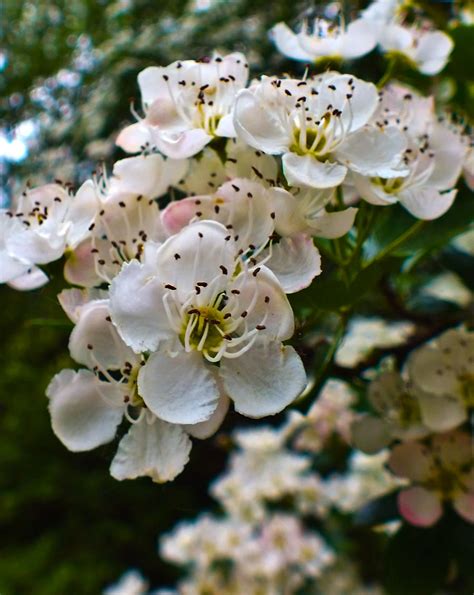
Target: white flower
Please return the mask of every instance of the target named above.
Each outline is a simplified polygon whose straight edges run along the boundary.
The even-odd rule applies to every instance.
[[[353,367],[365,359],[371,352],[374,348],[385,348],[394,347],[404,343],[410,334],[414,331],[413,323],[403,322],[388,323],[382,319],[378,318],[369,318],[355,317],[350,323],[346,334],[336,354],[336,361],[339,365]]]
[[[274,501],[285,496],[299,493],[300,489],[305,489],[304,478],[310,464],[310,459],[305,455],[292,452],[284,446],[288,431],[284,428],[279,430],[265,427],[254,430],[241,430],[234,435],[240,450],[232,454],[229,464],[229,470],[214,482],[211,488],[212,493],[230,514],[246,520],[262,519],[265,501]]]
[[[352,22],[345,28],[318,17],[311,24],[306,21],[300,32],[296,34],[284,23],[279,23],[273,27],[270,33],[277,48],[281,53],[290,58],[307,62],[317,61],[323,58],[350,60],[360,57],[370,52],[375,46],[377,41],[373,33],[373,28],[366,20],[358,19]]]
[[[440,72],[445,66],[448,60],[450,54],[454,46],[452,39],[445,33],[441,31],[432,31],[426,30],[416,27],[408,27],[393,23],[385,27],[379,41],[381,48],[386,52],[393,54],[401,54],[410,61],[417,70],[426,75],[434,75]]]
[[[122,576],[115,584],[109,586],[104,590],[103,595],[146,595],[148,588],[148,583],[138,571],[134,570],[130,570],[125,573]]]
[[[111,466],[111,475],[119,480],[146,475],[159,482],[171,480],[181,472],[188,459],[191,443],[188,436],[180,426],[170,424],[158,419],[143,407],[143,401],[137,390],[137,378],[142,359],[123,343],[111,322],[107,300],[96,300],[84,305],[79,310],[77,323],[70,337],[69,348],[73,358],[89,368],[77,371],[67,369],[63,370],[53,378],[47,389],[53,431],[69,450],[77,452],[93,449],[114,439],[118,427],[124,416],[131,422],[130,431],[122,438]]]
[[[73,284],[89,287],[111,282],[112,278],[119,272],[122,264],[134,258],[140,259],[147,242],[160,242],[167,238],[162,228],[158,204],[154,199],[166,193],[170,185],[175,185],[186,170],[187,162],[169,159],[165,160],[160,154],[134,156],[114,163],[113,174],[109,179],[103,172],[96,180],[95,188],[99,208],[91,227],[89,237],[74,249],[69,251],[64,273],[66,280]]]
[[[474,472],[472,446],[472,437],[466,432],[455,431],[444,434],[434,435],[428,445],[417,442],[407,442],[395,447],[390,455],[389,466],[396,475],[411,480],[415,485],[401,491],[398,496],[398,504],[401,515],[412,524],[423,527],[430,526],[436,523],[443,514],[443,502],[451,502],[454,508],[467,522],[474,523]]]
[[[468,418],[468,410],[474,406],[474,333],[461,328],[449,330],[434,340],[424,345],[412,353],[407,362],[407,366],[410,377],[418,391],[418,398],[421,408],[421,414],[424,422],[427,426],[435,431],[445,431],[456,427]]]
[[[369,7],[362,12],[361,19],[371,26],[383,51],[392,54],[400,54],[410,62],[414,68],[427,75],[434,75],[440,72],[446,64],[454,45],[450,37],[444,32],[427,28],[425,22],[418,26],[407,26],[403,24],[403,3],[399,0],[375,0]]]
[[[236,247],[228,229],[213,220],[190,224],[165,242],[151,259],[141,264],[136,260],[126,264],[111,285],[111,306],[112,318],[124,341],[138,353],[145,351],[152,352],[139,374],[138,382],[140,393],[149,409],[162,419],[172,423],[192,424],[208,420],[216,409],[221,393],[218,383],[234,402],[236,410],[250,417],[261,417],[279,412],[297,397],[305,385],[305,374],[300,358],[292,347],[282,345],[282,341],[290,338],[293,332],[293,313],[284,293],[275,277],[265,266],[250,268],[240,259],[236,259]]]
[[[401,375],[394,371],[386,371],[379,375],[371,382],[368,392],[368,398],[377,416],[367,414],[360,417],[352,426],[352,438],[355,446],[368,454],[372,454],[379,451],[390,443],[395,438],[402,440],[412,440],[426,436],[430,431],[422,422],[420,406],[417,396],[412,389],[410,383],[404,380]]]
[[[462,136],[458,130],[436,117],[434,113],[432,100],[421,97],[409,89],[397,86],[392,86],[383,92],[380,106],[375,118],[377,125],[381,128],[395,125],[400,127],[408,136],[408,146],[404,153],[403,159],[408,175],[399,176],[388,178],[384,176],[364,176],[354,173],[353,180],[362,198],[375,205],[393,204],[398,201],[413,215],[421,219],[434,219],[444,214],[453,203],[457,191],[452,189],[461,173],[466,153],[466,145]]]
[[[236,98],[234,124],[239,137],[251,146],[266,153],[276,155],[282,154],[283,171],[289,185],[322,188],[336,187],[343,182],[349,168],[364,175],[378,175],[388,177],[404,174],[399,167],[401,154],[406,147],[405,139],[396,127],[379,128],[367,125],[378,105],[378,94],[374,85],[347,75],[328,73],[316,79],[299,80],[263,77],[261,81],[240,92]]]
[[[0,279],[16,283],[19,289],[32,289],[43,285],[47,280],[46,276],[33,265],[50,263],[60,258],[67,249],[74,249],[90,232],[89,228],[96,214],[97,202],[92,183],[86,181],[74,196],[68,187],[56,183],[26,190],[13,205],[11,209],[0,211],[1,238],[0,255],[2,272]]]
[[[231,233],[243,259],[248,260],[254,265],[264,264],[274,272],[286,293],[292,293],[308,286],[321,271],[319,253],[310,238],[300,234],[291,233],[289,238],[281,238],[276,244],[272,241],[276,225],[275,218],[276,201],[279,189],[267,188],[259,182],[238,178],[221,185],[213,195],[191,197],[171,203],[162,213],[162,218],[166,231],[171,234],[177,232],[190,222],[201,219],[220,221]],[[293,229],[299,230],[296,224]]]
[[[216,53],[209,61],[197,62],[190,60],[174,63],[166,67],[150,67],[141,72],[138,77],[145,119],[140,119],[137,115],[138,122],[124,129],[117,138],[117,144],[128,152],[136,153],[143,151],[158,150],[169,157],[178,159],[190,157],[198,153],[216,136],[230,137],[235,136],[231,115],[236,93],[246,85],[248,76],[248,65],[244,56],[238,52],[222,57]]]

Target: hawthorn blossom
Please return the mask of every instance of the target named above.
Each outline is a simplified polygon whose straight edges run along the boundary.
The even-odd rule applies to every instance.
[[[401,154],[406,148],[405,138],[395,126],[379,128],[368,124],[379,103],[377,91],[374,85],[351,76],[332,72],[314,79],[299,80],[265,77],[237,95],[234,113],[234,123],[238,136],[251,146],[268,154],[281,155],[284,174],[289,185],[317,188],[329,188],[337,186],[344,181],[349,168],[364,175],[391,177],[408,173],[400,164]]]
[[[240,178],[236,178],[220,186],[214,194],[191,197],[170,203],[162,213],[162,220],[167,233],[175,233],[192,221],[203,219],[220,221],[231,232],[243,259],[255,264],[264,264],[274,272],[286,293],[292,293],[308,286],[321,271],[319,253],[311,238],[293,232],[289,238],[283,237],[274,243],[274,234],[276,226],[276,206],[277,189],[267,188],[259,182]]]
[[[248,65],[244,56],[238,52],[221,57],[217,52],[209,60],[198,62],[191,60],[175,62],[166,67],[148,67],[138,75],[138,80],[145,117],[141,118],[136,114],[138,122],[127,127],[119,134],[116,143],[124,150],[131,153],[157,150],[169,157],[179,159],[190,157],[197,154],[216,137],[234,137],[235,133],[232,123],[232,113],[235,97],[238,91],[246,86],[248,75]]]
[[[64,272],[65,278],[71,283],[86,287],[94,287],[104,282],[108,284],[119,271],[123,263],[135,258],[140,259],[147,242],[160,243],[167,237],[161,225],[159,207],[155,199],[165,194],[170,186],[176,184],[187,168],[186,161],[180,160],[164,159],[161,155],[153,154],[127,158],[114,163],[113,176],[107,177],[105,172],[101,172],[96,178],[94,186],[98,203],[97,213],[89,229],[89,236],[73,250],[68,251]]]
[[[353,21],[346,27],[332,23],[322,18],[315,18],[312,23],[305,21],[300,32],[295,33],[284,23],[279,23],[271,29],[270,34],[278,50],[289,58],[306,62],[318,61],[327,58],[334,60],[349,60],[361,57],[374,49],[377,40],[373,32],[373,27],[366,20],[358,19]]]
[[[263,518],[266,502],[273,501],[292,495],[297,496],[307,488],[305,477],[310,465],[309,457],[300,453],[295,453],[285,446],[288,430],[284,427],[277,430],[267,427],[256,430],[240,430],[233,435],[240,449],[231,455],[227,472],[215,481],[211,488],[212,495],[220,501],[225,510],[233,516],[248,521]]]
[[[409,89],[398,86],[391,86],[382,93],[382,101],[374,118],[380,128],[396,125],[406,133],[408,140],[408,145],[404,153],[403,160],[408,175],[398,176],[388,178],[384,176],[363,176],[355,172],[352,178],[361,197],[368,202],[378,205],[393,204],[398,201],[415,217],[430,220],[441,216],[449,209],[458,191],[452,189],[460,176],[466,153],[466,146],[462,134],[446,122],[436,117],[431,99],[421,97]]]
[[[372,454],[387,446],[394,438],[402,440],[412,440],[426,436],[431,431],[423,424],[419,400],[410,383],[395,371],[386,371],[379,375],[369,384],[368,397],[376,415],[364,414],[352,424],[352,439],[355,446],[368,454]]]
[[[382,50],[390,55],[400,55],[411,63],[414,68],[427,75],[434,75],[440,72],[445,66],[454,45],[452,39],[444,32],[437,30],[432,30],[431,25],[427,22],[411,25],[404,24],[404,2],[397,0],[376,0],[361,13],[361,20],[371,27],[376,34],[379,45]]]
[[[417,395],[420,405],[422,418],[425,424],[434,431],[445,431],[456,427],[468,418],[469,411],[474,405],[474,333],[463,328],[449,330],[430,342],[413,351],[407,361],[407,366],[411,379],[417,390]]]
[[[294,325],[292,309],[276,278],[264,265],[251,268],[237,256],[237,247],[229,231],[221,224],[214,221],[202,221],[189,225],[170,238],[142,263],[134,260],[124,265],[119,275],[113,280],[110,291],[112,319],[124,341],[137,353],[152,352],[138,375],[139,391],[148,408],[160,418],[171,423],[192,424],[208,420],[216,410],[224,392],[231,398],[237,411],[251,417],[261,417],[279,412],[295,399],[306,383],[303,365],[295,350],[281,343],[292,336]]]
[[[395,447],[390,455],[389,466],[397,476],[409,479],[415,485],[401,491],[398,496],[398,504],[401,515],[410,523],[417,526],[426,527],[435,524],[443,514],[443,503],[451,503],[457,513],[470,523],[474,523],[474,462],[472,446],[472,438],[467,432],[454,431],[447,433],[434,435],[428,444],[417,442],[406,442]]]
[[[120,442],[110,469],[111,475],[116,479],[121,480],[147,475],[157,482],[169,481],[181,472],[188,460],[191,444],[189,437],[181,426],[169,424],[159,419],[146,409],[137,387],[137,377],[144,360],[124,344],[111,322],[108,301],[102,299],[89,302],[76,311],[77,323],[70,337],[69,346],[71,357],[88,368],[77,371],[65,368],[53,378],[47,389],[53,431],[68,449],[75,452],[91,450],[114,439],[119,425],[124,417],[131,423],[130,428]]]
[[[0,251],[0,261],[2,272],[0,278],[3,282],[8,281],[19,289],[33,289],[42,285],[47,281],[47,277],[35,265],[47,264],[61,258],[66,250],[74,249],[90,232],[89,228],[96,214],[97,203],[92,184],[86,181],[74,195],[69,186],[56,183],[25,190],[9,209],[0,211],[1,238]]]

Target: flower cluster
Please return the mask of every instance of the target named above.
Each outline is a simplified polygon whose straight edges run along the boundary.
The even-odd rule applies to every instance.
[[[410,485],[399,493],[398,500],[401,515],[412,524],[426,527],[436,523],[443,513],[443,503],[451,505],[468,522],[474,523],[474,458],[472,438],[463,428],[474,406],[474,333],[463,328],[449,330],[411,352],[401,373],[394,370],[384,371],[371,382],[368,395],[374,414],[365,414],[353,423],[352,432],[355,445],[370,454],[392,444],[388,466],[396,476],[409,480]]]
[[[345,26],[342,10],[336,16],[336,20],[328,18],[334,15],[304,20],[300,32],[294,33],[285,23],[279,23],[273,28],[271,33],[278,50],[289,58],[306,62],[319,61],[323,59],[340,60],[352,60],[364,56],[378,46],[381,51],[391,57],[399,55],[417,70],[426,75],[435,75],[443,69],[453,48],[453,42],[445,32],[434,30],[430,21],[419,19],[412,24],[407,21],[407,14],[410,3],[405,0],[374,0],[356,19]]]
[[[231,403],[238,413],[255,419],[280,413],[302,393],[307,383],[302,360],[293,346],[287,344],[295,330],[294,314],[287,296],[309,287],[325,267],[315,241],[335,240],[347,234],[360,243],[359,232],[352,229],[358,208],[344,204],[347,197],[377,205],[400,203],[417,218],[432,219],[441,216],[455,200],[455,186],[464,166],[472,165],[472,152],[462,130],[445,117],[437,117],[433,101],[397,84],[379,91],[373,83],[333,71],[297,78],[266,76],[249,81],[249,67],[244,54],[236,53],[145,68],[138,76],[142,113],[132,109],[137,121],[121,130],[115,143],[132,156],[117,161],[108,176],[104,167],[76,191],[61,181],[26,190],[8,209],[0,210],[0,280],[17,289],[34,289],[48,282],[42,266],[65,256],[64,277],[75,288],[63,290],[58,299],[75,326],[68,341],[71,357],[85,368],[59,372],[47,388],[53,431],[71,451],[89,450],[122,435],[110,472],[118,479],[148,475],[156,481],[171,481],[188,461],[192,438],[207,438],[219,428]],[[375,5],[338,37],[333,43],[356,50],[351,36],[365,34]],[[314,36],[324,38],[324,22],[313,25],[320,32],[297,37],[312,45]],[[309,417],[337,415],[337,409],[321,413],[322,402]],[[369,35],[356,52],[368,51],[373,43]],[[319,439],[324,441],[324,422],[319,422]],[[348,422],[341,418],[341,434]]]

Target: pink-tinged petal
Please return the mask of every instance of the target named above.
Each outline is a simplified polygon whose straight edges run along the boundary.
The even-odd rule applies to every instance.
[[[200,198],[191,197],[171,202],[167,206],[161,213],[162,222],[167,233],[171,235],[178,233],[182,228],[189,224],[192,219],[196,216],[196,211],[200,209],[200,205],[196,205],[196,200],[203,200]],[[205,197],[206,203],[210,201],[210,197]]]
[[[82,308],[93,300],[105,300],[108,296],[107,291],[98,289],[85,289],[72,288],[63,290],[58,294],[57,298],[62,308],[70,320],[74,323],[78,322]]]
[[[399,198],[400,203],[414,216],[420,219],[429,220],[435,219],[445,214],[452,205],[457,194],[457,190],[442,193],[432,187],[423,187],[421,188],[407,189],[400,193]]]
[[[440,501],[436,494],[418,486],[401,491],[398,496],[398,503],[400,514],[411,524],[421,527],[428,527],[433,525],[439,520],[442,515],[443,509]]]
[[[299,156],[293,153],[287,153],[282,157],[283,172],[289,184],[295,186],[302,186],[314,188],[331,188],[337,186],[343,182],[347,173],[347,168],[337,163],[329,162],[321,162],[310,155]]]
[[[92,240],[88,239],[79,244],[73,251],[67,253],[67,258],[64,267],[64,276],[67,282],[74,285],[90,288],[100,285],[104,280],[97,275],[93,250],[93,246]]]
[[[190,439],[179,425],[172,425],[158,419],[152,419],[145,415],[139,422],[132,425],[127,433],[122,439],[110,468],[111,476],[118,480],[133,479],[143,476],[149,476],[154,482],[161,483],[173,480],[183,469],[189,459],[189,455],[192,445]]]
[[[309,286],[315,277],[321,273],[321,258],[318,250],[314,245],[312,238],[300,233],[299,235],[288,238],[282,238],[279,243],[273,246],[271,252],[271,257],[266,261],[266,265],[275,274],[286,294],[297,292]],[[263,258],[270,252],[267,250],[262,253]]]
[[[208,420],[194,424],[183,424],[183,428],[190,436],[200,439],[205,439],[213,435],[220,427],[228,411],[230,402],[229,398],[223,393],[220,398],[216,409]],[[220,383],[218,377],[216,380],[219,386]]]
[[[140,121],[125,128],[120,132],[116,140],[116,145],[118,146],[128,153],[139,153],[147,143],[152,144],[153,138],[150,127],[143,121]]]
[[[388,464],[391,469],[396,475],[410,479],[414,481],[422,481],[428,478],[432,469],[433,462],[430,450],[425,446],[418,442],[406,442],[396,446],[392,451]]]
[[[38,267],[33,266],[21,275],[8,282],[8,286],[16,290],[23,291],[27,291],[37,289],[45,285],[49,280],[48,276]]]
[[[68,449],[75,452],[86,451],[111,441],[122,418],[125,409],[124,398],[124,393],[117,384],[102,382],[89,370],[81,370],[77,372],[70,370],[63,370],[54,377],[48,387],[46,393],[50,400],[49,405],[53,431]]]
[[[139,393],[150,410],[158,417],[171,423],[186,424],[193,424],[209,420],[217,407],[220,394],[218,387],[210,368],[200,353],[195,351],[187,353],[183,351],[173,356],[165,352],[158,351],[151,355],[147,362],[141,369],[138,376],[138,383]]]
[[[265,345],[258,344],[236,359],[222,359],[219,372],[228,395],[233,400],[236,411],[248,417],[259,418],[278,413],[291,403],[302,391],[306,384],[306,374],[300,357],[291,346],[284,346],[276,341]]]
[[[461,516],[467,521],[474,524],[474,492],[469,493],[464,493],[456,497],[453,501],[453,506],[460,516]]]

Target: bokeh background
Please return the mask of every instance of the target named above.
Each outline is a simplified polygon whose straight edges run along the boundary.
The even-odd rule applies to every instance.
[[[139,568],[154,587],[174,583],[178,571],[158,560],[157,537],[183,519],[215,506],[207,494],[209,482],[224,469],[229,446],[228,433],[234,427],[248,422],[232,414],[216,438],[194,445],[190,464],[174,483],[158,486],[147,479],[118,483],[107,475],[115,444],[84,454],[69,453],[52,434],[44,391],[51,377],[62,368],[75,365],[67,358],[67,342],[70,326],[53,296],[62,288],[60,264],[50,268],[51,284],[42,289],[24,294],[0,286],[0,594],[5,595],[97,594],[130,567]],[[89,176],[98,162],[109,162],[121,156],[113,144],[118,130],[131,120],[130,103],[138,94],[136,74],[147,66],[209,55],[213,50],[246,52],[253,73],[304,72],[304,66],[292,64],[274,51],[266,31],[279,20],[292,24],[329,4],[324,2],[249,0],[220,1],[204,0],[74,0],[48,1],[3,0],[0,17],[0,205],[4,205],[30,179],[34,184],[57,178],[79,183]],[[437,95],[472,117],[472,69],[474,60],[471,28],[461,26],[451,31],[457,45]],[[464,3],[426,1],[422,4],[435,22],[443,25]],[[384,63],[378,55],[369,55],[351,69],[355,74],[375,80],[383,73]],[[442,253],[420,273],[424,279],[446,265],[449,252]],[[390,309],[368,300],[365,307],[390,318]],[[429,80],[414,73],[405,75],[423,89]],[[375,579],[383,570],[376,561],[369,565]],[[367,3],[352,2],[345,7],[348,14]],[[371,558],[370,544],[365,544],[365,557]],[[466,221],[452,220],[461,229]],[[422,281],[412,279],[410,288]]]

